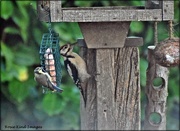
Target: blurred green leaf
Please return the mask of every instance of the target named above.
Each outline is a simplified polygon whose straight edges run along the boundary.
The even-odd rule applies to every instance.
[[[154,37],[153,28],[150,26],[149,25],[147,31],[146,29],[144,33],[148,34],[145,36],[145,40],[144,41],[145,43],[149,43],[153,42],[154,45]]]
[[[148,65],[148,64],[147,60],[146,60],[142,58],[140,60],[140,80],[141,86],[146,86],[146,72]]]
[[[29,17],[28,13],[26,9],[26,6],[25,6],[27,3],[24,4],[24,2],[18,1],[17,0],[18,8],[17,7],[15,11],[14,10],[14,14],[17,14],[12,16],[14,17],[12,17],[12,18],[15,23],[19,26],[21,30],[20,30],[22,38],[23,38],[24,42],[27,42],[28,34],[27,30],[29,23]]]
[[[50,94],[49,92],[49,94],[45,94],[45,95],[42,102],[43,109],[47,114],[51,116],[54,115],[61,113],[65,107],[66,104],[65,103],[62,99],[58,98],[58,95],[54,93]]]
[[[24,45],[22,45],[18,47],[19,48],[15,50],[18,50],[14,55],[16,59],[14,59],[14,63],[16,63],[18,65],[30,66],[30,65],[34,64],[36,60],[34,60],[38,58],[35,58],[33,53],[31,52],[33,52],[33,48],[32,47],[28,47]]]
[[[4,30],[5,33],[14,34],[20,34],[19,30],[17,28],[11,27],[6,27]]]
[[[90,5],[94,2],[92,1],[75,1],[75,5],[79,6],[80,7],[90,7]]]
[[[135,6],[141,6],[145,5],[145,1],[141,1],[141,0],[140,1],[134,0],[133,2],[132,0],[132,5]]]
[[[6,64],[5,62],[6,66],[6,70],[10,70],[11,69],[14,57],[13,52],[11,49],[10,47],[9,49],[9,47],[5,45],[6,44],[2,42],[1,45],[1,56],[5,57],[5,60]]]
[[[13,99],[14,99],[18,102],[20,103],[28,97],[29,93],[29,89],[28,86],[30,86],[25,83],[27,82],[21,82],[16,79],[13,79],[9,85],[9,92]]]
[[[12,15],[14,8],[14,7],[11,1],[1,1],[1,16],[2,18],[7,19]]]
[[[14,77],[18,77],[18,71],[12,68],[8,70],[1,70],[1,82],[10,81],[12,81]]]
[[[138,22],[135,21],[131,22],[130,27],[131,31],[135,33],[139,33],[142,32],[143,28],[144,30],[144,26],[142,22]]]
[[[168,25],[163,23],[162,24],[158,24],[158,40],[159,42],[165,40],[168,36],[169,38],[168,33]]]

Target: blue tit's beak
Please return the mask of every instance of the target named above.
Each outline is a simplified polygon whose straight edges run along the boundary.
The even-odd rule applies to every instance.
[[[39,73],[39,71],[38,70],[34,70],[34,73]]]

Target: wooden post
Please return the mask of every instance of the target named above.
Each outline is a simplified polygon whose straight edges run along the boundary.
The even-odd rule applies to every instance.
[[[168,74],[169,72],[167,68],[156,64],[153,54],[153,50],[155,46],[151,46],[148,50],[148,59],[149,63],[147,71],[147,85],[146,89],[147,103],[145,111],[145,119],[144,130],[166,130],[166,102],[168,94],[167,86],[168,84]],[[161,85],[157,86],[153,84],[153,81],[158,78],[161,79],[162,83]]]
[[[87,87],[83,87],[87,95],[86,108],[81,97],[81,130],[140,130],[140,102],[139,65],[139,53],[137,47],[130,47],[114,48],[113,46],[114,40],[110,43],[107,42],[107,45],[112,45],[113,48],[99,48],[100,43],[105,43],[98,41],[100,40],[105,41],[100,37],[104,37],[99,35],[100,36],[95,38],[98,39],[93,41],[93,45],[98,45],[97,48],[93,47],[93,49],[81,48],[81,54],[87,62],[88,67],[88,71],[93,77],[87,82]],[[88,43],[91,39],[88,40],[88,36],[92,30],[96,31],[97,28],[95,28],[97,23],[93,23],[93,25],[91,29],[84,34],[84,28],[90,24],[85,22],[83,26],[81,22],[80,27],[83,33],[88,48]],[[107,33],[115,32],[119,32],[118,28],[113,28]],[[101,24],[98,23],[98,25],[103,27],[103,23]],[[125,36],[123,45],[125,43]],[[98,32],[104,32],[102,30]],[[109,39],[106,40],[109,41]],[[118,45],[121,46],[121,44]]]

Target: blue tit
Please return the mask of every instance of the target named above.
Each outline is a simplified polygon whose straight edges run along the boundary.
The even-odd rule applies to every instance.
[[[61,92],[64,90],[60,88],[53,84],[51,77],[42,67],[36,67],[34,71],[34,74],[35,78],[34,76],[35,81],[36,81],[43,86],[49,88],[50,90],[54,92],[55,91]]]

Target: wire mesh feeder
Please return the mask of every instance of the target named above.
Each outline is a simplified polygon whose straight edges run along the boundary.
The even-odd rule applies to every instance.
[[[42,66],[44,70],[48,72],[52,79],[53,84],[57,86],[58,87],[60,87],[61,81],[62,76],[61,71],[60,55],[59,48],[60,50],[59,41],[59,34],[54,32],[49,32],[51,33],[47,33],[43,34],[42,41],[41,40],[40,51],[39,50],[41,65]],[[45,92],[49,89],[43,87],[43,92]]]

